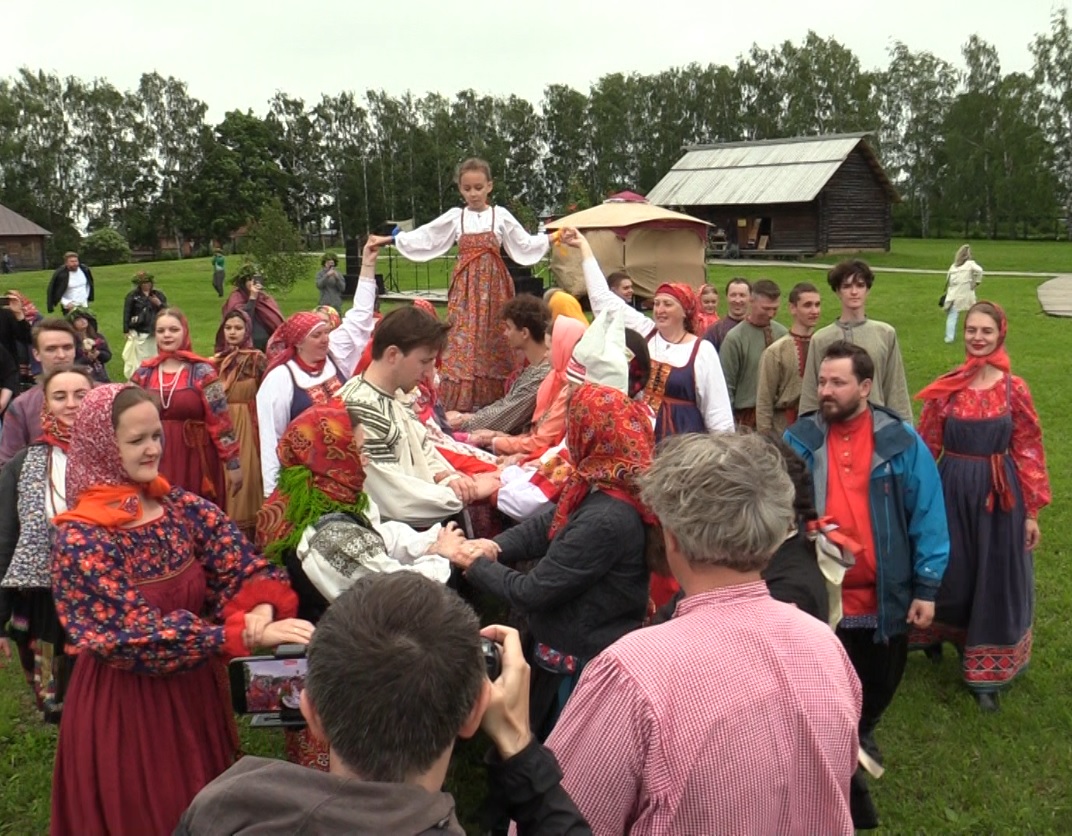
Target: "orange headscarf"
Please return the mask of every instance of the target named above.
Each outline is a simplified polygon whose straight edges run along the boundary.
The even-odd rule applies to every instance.
[[[567,317],[587,326],[588,321],[578,300],[570,294],[559,289],[551,298],[548,305],[552,313],[553,321],[560,317]]]
[[[996,348],[991,354],[984,356],[970,356],[957,368],[939,378],[919,392],[915,397],[921,400],[943,400],[959,391],[967,388],[981,369],[987,365],[994,366],[1008,375],[1011,371],[1011,361],[1004,346],[1007,332],[1007,318],[1002,308],[993,302],[982,301],[977,303],[968,312],[968,316],[975,312],[991,313],[981,306],[989,305],[996,311],[999,336]]]
[[[136,483],[131,480],[123,464],[112,423],[113,403],[120,392],[133,386],[121,384],[106,384],[92,389],[86,396],[73,426],[67,466],[66,487],[69,510],[55,517],[53,523],[81,522],[109,528],[117,528],[140,519],[142,495],[159,499],[170,491],[170,484],[160,475],[147,484]]]

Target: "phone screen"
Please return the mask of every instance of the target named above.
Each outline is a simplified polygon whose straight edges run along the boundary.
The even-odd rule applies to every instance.
[[[307,668],[307,658],[289,658],[260,657],[236,659],[230,663],[232,696],[235,708],[239,713],[256,714],[299,709]]]

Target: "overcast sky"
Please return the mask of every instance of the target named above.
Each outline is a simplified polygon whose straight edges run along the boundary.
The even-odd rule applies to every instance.
[[[186,80],[190,92],[210,105],[209,120],[219,121],[227,110],[238,108],[262,113],[277,89],[314,103],[324,91],[383,89],[391,93],[437,91],[449,97],[466,87],[491,94],[518,94],[538,105],[547,83],[566,83],[584,91],[604,73],[652,73],[693,62],[731,64],[754,43],[767,48],[788,40],[799,42],[810,28],[853,49],[865,67],[885,66],[887,47],[896,39],[959,64],[960,47],[973,31],[998,47],[1004,71],[1028,70],[1032,64],[1028,46],[1036,34],[1048,31],[1051,12],[1069,0],[765,0],[734,4],[712,0],[545,0],[538,2],[503,0],[411,0],[407,3],[374,3],[367,0],[188,0],[99,0],[90,4],[80,0],[5,0],[0,27],[0,77],[13,75],[21,65],[89,79],[103,76],[122,89],[136,86],[140,73],[154,70]]]

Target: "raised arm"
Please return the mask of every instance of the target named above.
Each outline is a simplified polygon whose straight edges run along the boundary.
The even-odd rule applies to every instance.
[[[362,255],[362,264],[353,306],[344,316],[339,327],[332,331],[329,337],[330,352],[341,374],[347,378],[352,376],[362,354],[371,337],[374,326],[374,313],[376,294],[375,270],[377,262],[378,248],[371,241],[366,243]]]
[[[654,322],[612,292],[587,240],[578,230],[564,230],[562,236],[563,243],[580,250],[582,258],[582,268],[589,300],[594,314],[598,316],[603,310],[610,308],[620,308],[623,312],[623,320],[626,327],[636,331],[646,338],[655,328]]]
[[[459,234],[462,209],[452,208],[436,219],[414,230],[407,232],[398,232],[394,237],[394,243],[400,254],[411,261],[422,262],[446,254],[455,243]]]

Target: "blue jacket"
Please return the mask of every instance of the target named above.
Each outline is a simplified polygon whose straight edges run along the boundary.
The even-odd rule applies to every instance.
[[[877,642],[907,631],[906,617],[912,600],[934,601],[948,562],[950,546],[944,498],[936,463],[923,441],[911,426],[893,412],[882,407],[872,406],[874,449],[870,481],[870,506],[875,555],[878,608]],[[816,509],[821,516],[825,513],[828,477],[827,424],[817,411],[801,418],[785,431],[785,440],[806,462],[813,476]]]

